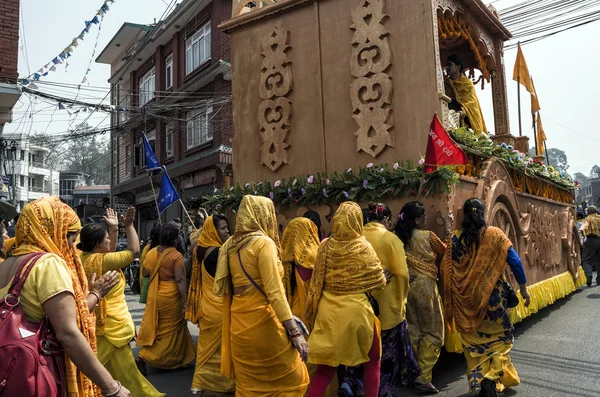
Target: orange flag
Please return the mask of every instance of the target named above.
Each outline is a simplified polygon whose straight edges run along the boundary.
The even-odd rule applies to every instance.
[[[536,151],[538,156],[541,156],[544,152],[544,143],[547,139],[544,131],[543,128],[540,116],[538,112],[537,117],[537,146]]]
[[[519,42],[517,56],[514,67],[513,76],[513,81],[518,81],[526,88],[528,92],[532,94],[534,93],[534,89],[530,74],[522,51]]]
[[[541,109],[538,98],[537,94],[533,81],[531,77],[531,82],[533,90],[531,94],[531,114],[534,115]]]

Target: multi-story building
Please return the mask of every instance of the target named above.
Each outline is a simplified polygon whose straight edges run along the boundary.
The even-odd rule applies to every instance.
[[[41,197],[55,195],[59,195],[59,172],[49,169],[46,163],[46,158],[49,152],[49,149],[33,142],[25,136],[21,135],[14,135],[10,145],[5,150],[2,157],[2,162],[3,172],[9,176],[10,184],[9,189],[9,197],[13,200],[19,211],[29,202]]]
[[[214,189],[228,184],[231,177],[231,152],[232,124],[229,37],[218,29],[219,23],[231,17],[231,0],[182,0],[165,20],[152,25],[125,23],[102,51],[96,62],[111,65],[112,102],[116,110],[111,122],[113,127],[111,138],[112,149],[111,190],[113,204],[121,211],[130,204],[137,207],[140,234],[146,235],[157,218],[153,190],[145,164],[142,136],[145,133],[160,163],[166,167],[183,201],[212,193]],[[165,213],[166,220],[183,217],[181,205],[173,204]],[[153,176],[154,188],[158,195],[161,176]]]
[[[5,124],[12,121],[12,109],[18,100],[21,94],[21,90],[17,87],[18,67],[19,35],[19,0],[3,0],[0,9],[0,111],[0,135],[1,135]]]
[[[78,205],[75,199],[75,189],[82,186],[86,186],[87,182],[88,175],[78,172],[74,172],[64,171],[60,172],[59,195],[60,199],[72,207]]]

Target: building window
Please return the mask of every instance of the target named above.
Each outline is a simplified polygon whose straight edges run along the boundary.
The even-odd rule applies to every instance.
[[[20,187],[25,187],[25,177],[22,175],[20,175]]]
[[[211,21],[209,21],[189,38],[186,41],[186,74],[190,73],[211,57]]]
[[[165,65],[165,75],[166,73],[165,79],[166,89],[170,89],[173,85],[173,55],[171,54],[166,58]]]
[[[168,158],[173,156],[174,154],[174,127],[172,124],[168,124],[166,128],[165,139],[165,149],[166,157]]]
[[[188,112],[187,123],[187,147],[188,149],[196,147],[213,140],[212,119],[212,106],[209,106],[202,110],[194,112]]]
[[[139,103],[140,107],[144,106],[146,104],[155,97],[155,69],[153,68],[148,72],[140,79],[139,84],[139,91],[140,99]]]
[[[125,149],[125,167],[126,175],[130,175],[131,173],[131,145],[127,145]]]
[[[145,159],[145,149],[142,136],[140,136],[135,147],[135,166],[142,168],[146,166]],[[150,145],[152,149],[153,153],[156,153],[156,136],[155,129],[146,133],[146,136]]]
[[[24,160],[25,156],[25,152],[26,151],[22,150],[20,152],[20,160]]]

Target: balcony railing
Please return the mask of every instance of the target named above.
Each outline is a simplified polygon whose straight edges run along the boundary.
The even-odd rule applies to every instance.
[[[31,186],[33,187],[29,187],[28,191],[38,193],[49,193],[49,190],[46,188],[35,186]]]

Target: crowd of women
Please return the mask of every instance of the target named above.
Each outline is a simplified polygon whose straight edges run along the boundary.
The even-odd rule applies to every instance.
[[[354,202],[343,202],[333,216],[331,236],[323,239],[319,215],[311,211],[291,221],[280,236],[273,202],[265,197],[245,196],[237,212],[234,233],[230,236],[228,220],[222,214],[208,217],[194,239],[190,282],[188,286],[183,255],[177,250],[179,227],[169,224],[153,228],[151,242],[142,253],[144,314],[138,335],[124,297],[125,281],[121,269],[139,255],[139,241],[134,225],[135,208],[130,208],[122,218],[127,234],[127,250],[115,252],[119,221],[114,211],[108,209],[104,221],[82,226],[75,213],[57,198],[42,198],[26,205],[19,219],[13,251],[0,267],[0,297],[6,294],[28,265],[33,267],[21,291],[20,302],[27,319],[36,323],[47,317],[64,350],[65,396],[164,396],[145,378],[147,366],[168,370],[186,368],[196,361],[191,388],[192,395],[234,393],[239,396],[285,396],[363,395],[368,397],[400,395],[402,387],[410,386],[426,393],[437,393],[431,377],[444,340],[445,324],[454,324],[460,333],[468,369],[467,374],[470,391],[479,390],[480,396],[497,396],[498,392],[519,384],[519,378],[509,356],[514,340],[507,302],[512,292],[504,274],[507,263],[518,282],[526,306],[529,302],[524,271],[509,239],[498,229],[485,223],[485,206],[476,198],[464,202],[462,228],[451,233],[452,215],[442,217],[445,227],[443,240],[427,229],[427,211],[421,202],[408,202],[396,217],[385,203],[372,203],[364,211]],[[186,321],[194,322],[200,329],[197,345],[193,343]],[[135,359],[129,342],[135,340],[141,351]],[[29,253],[46,253],[32,264]]]

